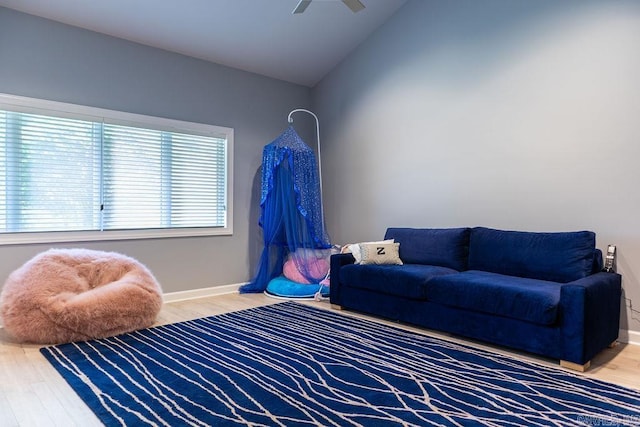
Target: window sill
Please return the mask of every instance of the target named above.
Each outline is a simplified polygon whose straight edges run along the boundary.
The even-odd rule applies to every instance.
[[[228,227],[218,227],[214,228],[187,228],[165,229],[120,230],[105,231],[51,232],[27,233],[0,233],[0,246],[26,244],[59,243],[84,242],[98,241],[131,240],[188,237],[217,236],[228,236],[233,234],[232,228]]]

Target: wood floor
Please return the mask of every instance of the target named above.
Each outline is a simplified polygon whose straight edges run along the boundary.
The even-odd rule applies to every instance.
[[[91,411],[72,390],[62,378],[49,364],[39,352],[40,346],[15,344],[9,341],[1,328],[0,331],[0,426],[92,426],[101,424]],[[238,293],[165,304],[157,324],[165,324],[280,302],[260,294],[240,295]],[[615,347],[604,351],[593,360],[591,369],[583,375],[604,380],[640,390],[640,346],[620,344]],[[401,325],[401,327],[427,334],[490,349],[497,352],[531,360],[541,364],[559,367],[558,362],[494,348],[433,332]],[[322,308],[331,309],[327,301],[320,302],[310,301],[304,303]],[[341,311],[346,315],[365,317],[348,311]]]

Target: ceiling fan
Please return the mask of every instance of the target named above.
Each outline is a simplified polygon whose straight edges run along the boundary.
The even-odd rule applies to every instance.
[[[365,5],[359,0],[341,0],[351,11],[355,13],[360,11],[364,9]],[[300,0],[295,8],[292,13],[295,14],[299,14],[304,12],[311,2],[313,0]]]

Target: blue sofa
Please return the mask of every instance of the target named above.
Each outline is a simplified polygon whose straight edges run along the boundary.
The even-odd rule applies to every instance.
[[[507,231],[477,227],[473,228],[432,229],[388,228],[385,237],[399,243],[399,254],[404,265],[385,265],[355,264],[352,254],[333,255],[331,259],[330,303],[336,308],[349,309],[529,352],[559,360],[563,366],[582,371],[588,369],[592,357],[618,340],[621,292],[621,275],[602,271],[602,254],[595,246],[595,234],[589,231],[546,233]]]

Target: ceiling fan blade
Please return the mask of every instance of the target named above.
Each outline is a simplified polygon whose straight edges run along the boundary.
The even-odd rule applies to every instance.
[[[299,14],[304,12],[311,2],[311,0],[300,0],[299,2],[293,11],[292,14]]]
[[[359,0],[342,0],[343,3],[351,9],[351,11],[355,13],[360,11],[364,9],[365,5]]]

